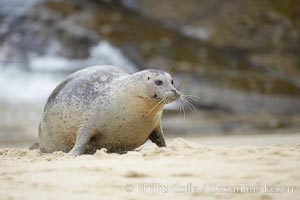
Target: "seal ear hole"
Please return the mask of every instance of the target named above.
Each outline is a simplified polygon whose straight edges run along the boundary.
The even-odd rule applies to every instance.
[[[171,84],[174,85],[174,81],[172,80],[171,79]]]
[[[146,78],[149,80],[150,80],[150,77]]]

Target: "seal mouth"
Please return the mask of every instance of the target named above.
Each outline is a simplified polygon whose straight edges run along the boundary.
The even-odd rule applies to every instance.
[[[153,93],[155,94],[151,97],[153,98],[157,101],[159,101],[166,100],[165,104],[166,102],[167,104],[177,100],[180,99],[181,95],[180,92],[179,92],[175,90],[171,90],[171,92],[165,93],[167,94],[163,97],[158,96],[157,93]]]
[[[158,100],[162,100],[162,98],[160,97],[155,93],[153,96],[154,99]]]

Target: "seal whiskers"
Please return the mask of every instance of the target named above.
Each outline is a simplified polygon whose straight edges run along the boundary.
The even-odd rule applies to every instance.
[[[145,118],[154,112],[154,111],[162,109],[162,108],[165,104],[167,102],[167,98],[164,98],[160,100],[157,104],[158,105],[154,105],[145,116],[142,116]]]
[[[181,92],[181,96],[177,101],[179,105],[178,109],[180,113],[180,117],[182,112],[183,112],[183,117],[185,120],[185,108],[188,108],[190,110],[194,110],[196,109],[194,105],[193,106],[193,102],[197,99],[198,99],[198,97],[193,95],[187,94],[185,94]]]

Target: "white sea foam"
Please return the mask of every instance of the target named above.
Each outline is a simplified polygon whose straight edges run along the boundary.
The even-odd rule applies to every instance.
[[[39,56],[31,56],[29,64],[30,68],[35,71],[59,72],[60,71],[73,71],[87,66],[96,65],[112,65],[119,66],[131,72],[133,72],[137,70],[134,64],[125,57],[120,50],[116,48],[109,43],[105,41],[101,41],[101,42],[90,50],[90,57],[86,59],[68,59],[64,57],[51,55]]]
[[[185,36],[193,37],[197,39],[206,40],[210,37],[210,31],[204,28],[196,27],[188,25],[189,26],[184,26],[182,30],[183,34],[187,35]]]
[[[28,53],[25,57],[21,55],[20,58],[26,58],[24,61],[19,59],[18,54],[16,57],[16,61],[10,62],[11,56],[10,48],[7,48],[4,44],[0,48],[0,104],[19,102],[29,103],[44,102],[54,88],[67,74],[81,68],[93,65],[114,65],[119,66],[131,72],[133,72],[137,70],[134,64],[125,57],[121,51],[106,41],[102,41],[97,45],[90,49],[90,56],[86,59],[70,59],[57,55],[57,50],[61,48],[60,42],[53,40],[49,46],[45,47],[48,52],[44,55],[40,55],[32,53]],[[0,0],[0,15],[5,17],[4,18],[0,25],[0,32],[3,33],[7,31],[7,23],[23,14],[34,5],[45,0]],[[15,34],[14,42],[18,42],[23,38],[17,38],[19,34]]]
[[[18,14],[22,14],[24,12],[30,7],[35,4],[42,1],[43,0],[1,0],[0,3],[0,12],[4,14],[9,14],[14,13],[14,15]]]
[[[45,100],[50,93],[62,78],[62,76],[54,76],[50,74],[45,74],[30,72],[31,73],[26,73],[17,69],[7,69],[2,71],[0,75],[0,101],[4,102],[13,103],[18,102],[31,103],[35,103],[40,102]]]
[[[106,64],[119,66],[127,70],[132,72],[136,71],[136,67],[121,53],[121,51],[111,45],[107,42],[102,41],[98,45],[91,49],[90,56],[89,58],[83,60],[75,59],[69,59],[62,57],[49,55],[41,56],[31,56],[29,59],[29,68],[33,71],[29,72],[25,72],[10,64],[10,66],[0,66],[0,69],[3,68],[0,72],[0,102],[20,102],[29,103],[44,102],[54,88],[65,76],[59,73],[48,73],[50,72],[71,71],[96,64],[99,65]]]

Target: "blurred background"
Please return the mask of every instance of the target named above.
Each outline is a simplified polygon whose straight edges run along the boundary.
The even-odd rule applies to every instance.
[[[300,3],[296,0],[165,0],[51,0],[0,0],[0,147],[26,147],[37,139],[37,127],[47,98],[56,85],[68,75],[78,69],[95,64],[110,64],[120,66],[132,72],[148,68],[171,70],[179,89],[198,97],[193,103],[196,110],[186,109],[185,117],[171,107],[165,112],[163,120],[165,135],[169,137],[203,137],[217,135],[281,134],[300,133]]]

